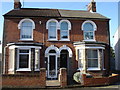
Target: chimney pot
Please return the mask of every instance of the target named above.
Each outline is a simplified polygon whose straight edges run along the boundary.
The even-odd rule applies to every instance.
[[[14,0],[14,9],[20,9],[22,5],[21,4],[20,0]]]
[[[96,12],[96,2],[93,0],[91,0],[93,1],[89,3],[88,8],[87,6],[88,11],[92,12]]]

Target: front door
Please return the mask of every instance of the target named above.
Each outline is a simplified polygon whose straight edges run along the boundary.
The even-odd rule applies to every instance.
[[[48,61],[47,68],[48,66],[47,71],[47,75],[49,76],[46,76],[50,79],[51,78],[52,79],[56,79],[57,77],[57,58],[56,54],[50,54],[48,57]]]

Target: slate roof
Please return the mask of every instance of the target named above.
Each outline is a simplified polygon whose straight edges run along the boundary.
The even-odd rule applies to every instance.
[[[88,18],[103,19],[110,19],[100,14],[95,12],[96,13],[92,13],[88,11],[76,10],[70,10],[56,9],[45,9],[31,8],[22,8],[20,9],[14,9],[10,11],[4,15],[2,16],[13,17],[58,17],[73,18]]]

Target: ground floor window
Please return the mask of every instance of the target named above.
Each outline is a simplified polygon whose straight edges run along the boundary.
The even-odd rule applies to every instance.
[[[13,71],[11,72],[18,71],[40,71],[40,51],[41,47],[35,46],[10,46],[9,49],[9,58],[10,56],[9,61],[9,66],[8,64],[9,68],[9,71]]]
[[[87,64],[88,68],[98,68],[99,67],[98,64],[98,50],[90,49],[88,49],[87,52],[87,56],[88,66]]]
[[[30,49],[18,49],[18,59],[17,63],[18,61],[17,68],[18,69],[30,69],[30,65],[31,57],[30,59],[31,54]]]
[[[103,57],[104,53],[103,55],[103,49],[96,49],[98,48],[94,49],[96,48],[92,49],[94,48],[90,49],[91,48],[87,49],[77,49],[77,55],[78,59],[77,57],[78,61],[78,69],[79,67],[81,71],[82,70],[84,66],[89,70],[100,70],[100,66],[104,66],[102,65],[101,64],[105,61],[103,59],[104,55]]]

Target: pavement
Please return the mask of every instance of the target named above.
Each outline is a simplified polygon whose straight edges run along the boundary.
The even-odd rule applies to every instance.
[[[72,87],[63,88],[57,87],[51,87],[53,86],[49,87],[40,89],[38,88],[5,88],[1,90],[120,90],[120,82],[118,82],[116,83],[111,85],[103,86],[87,87],[80,87],[82,86]],[[48,86],[53,84],[51,83],[53,82],[49,82],[48,80],[47,84]],[[58,84],[56,79],[56,86],[60,84],[59,83]]]

